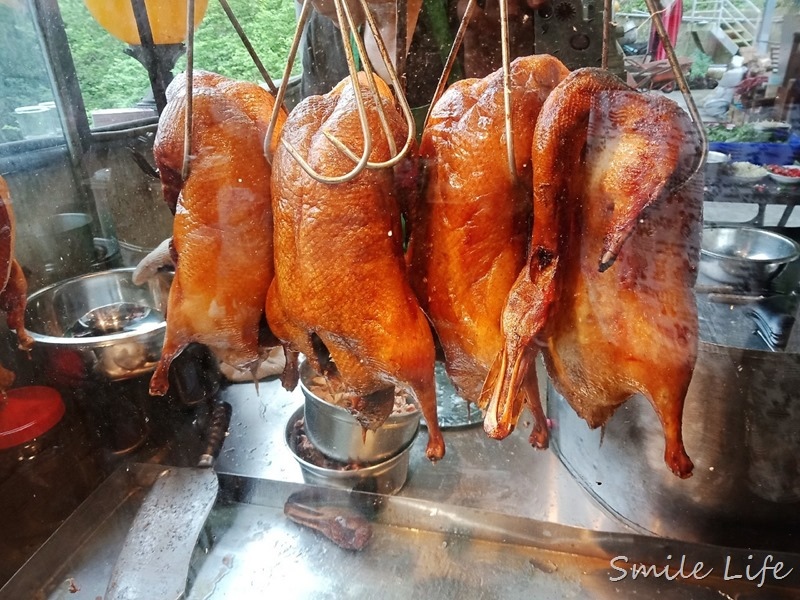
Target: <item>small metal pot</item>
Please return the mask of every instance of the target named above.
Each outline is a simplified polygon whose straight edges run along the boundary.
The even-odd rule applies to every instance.
[[[90,381],[113,381],[127,379],[151,372],[160,358],[166,324],[164,318],[172,275],[165,272],[141,287],[131,282],[132,269],[117,269],[80,276],[54,284],[36,292],[29,297],[25,317],[26,327],[35,341],[31,357],[52,383],[74,384]]]
[[[294,437],[296,423],[303,418],[303,407],[299,407],[288,420],[285,432],[285,441],[293,456],[300,466],[303,478],[306,483],[359,491],[391,495],[400,491],[406,482],[410,458],[410,450],[418,429],[414,433],[410,442],[394,456],[381,462],[364,467],[347,470],[342,470],[318,466],[307,461],[299,456]]]
[[[300,366],[300,382],[302,391],[305,397],[305,421],[306,433],[313,444],[324,454],[332,459],[348,463],[352,462],[369,464],[381,462],[396,455],[401,449],[405,448],[416,435],[420,425],[420,411],[392,415],[375,431],[365,430],[352,414],[344,408],[330,403],[315,395],[310,389],[310,383],[315,374],[308,363],[304,361]]]
[[[800,245],[788,237],[769,231],[748,227],[719,227],[704,229],[701,250],[700,271],[711,279],[746,289],[757,289],[766,287],[787,265],[800,257]]]

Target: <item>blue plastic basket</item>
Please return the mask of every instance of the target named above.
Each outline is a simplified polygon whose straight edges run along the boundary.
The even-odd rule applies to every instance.
[[[788,143],[754,142],[712,142],[708,145],[710,150],[721,152],[730,156],[732,161],[739,162],[748,162],[759,165],[777,164],[782,165],[793,164],[796,155],[800,156],[797,152],[800,148],[800,139],[795,140],[796,136],[792,136]]]

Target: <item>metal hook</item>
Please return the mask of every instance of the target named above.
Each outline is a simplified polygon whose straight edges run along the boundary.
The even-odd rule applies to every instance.
[[[397,92],[397,99],[406,122],[407,128],[407,138],[405,144],[398,154],[394,138],[390,130],[374,81],[372,68],[368,61],[363,64],[368,75],[368,85],[375,101],[380,121],[389,145],[390,154],[394,155],[392,159],[378,163],[368,162],[365,168],[374,169],[389,168],[395,166],[406,154],[416,136],[416,125],[410,107],[405,96],[402,92]],[[389,74],[390,81],[395,90],[401,90],[401,82],[389,56],[386,47],[373,16],[369,10],[366,0],[360,0],[369,26],[373,34],[379,52]],[[353,161],[357,160],[356,155],[339,140],[328,132],[324,132],[325,136],[341,151]],[[355,41],[360,53],[366,56],[366,50],[361,39],[356,35]],[[354,26],[351,20],[350,25]]]
[[[194,28],[195,0],[187,0],[187,9],[186,32],[187,45],[186,92],[185,122],[184,141],[184,154],[181,174],[183,182],[187,179],[190,171],[192,128],[193,102],[193,64],[194,42]]]
[[[501,32],[501,43],[503,78],[504,110],[507,156],[510,175],[513,183],[517,183],[517,178],[512,123],[510,77],[510,60],[508,26],[508,0],[500,0]]]
[[[373,16],[365,0],[361,0],[361,6],[374,37],[379,53],[386,66],[398,102],[406,120],[408,131],[406,143],[398,153],[374,79],[374,72],[368,60],[363,41],[359,35],[351,11],[345,0],[334,0],[337,18],[359,116],[364,142],[364,149],[360,158],[329,131],[322,132],[332,144],[356,164],[350,172],[339,176],[324,176],[314,170],[288,141],[281,139],[281,143],[309,176],[319,182],[329,184],[342,183],[353,179],[365,168],[376,169],[393,167],[406,155],[416,135],[415,123],[410,108],[402,90],[402,85],[388,53]],[[372,148],[372,139],[362,93],[350,40],[351,33],[362,58],[368,87],[375,103],[375,107],[393,157],[384,162],[370,163],[368,159]],[[280,103],[282,104],[303,27],[308,17],[309,1],[304,0],[292,46],[273,112],[264,143],[264,153],[268,160],[272,160],[271,143],[274,135]]]
[[[220,4],[227,16],[233,27],[239,36],[248,53],[272,94],[276,94],[277,90],[272,79],[257,54],[252,44],[232,10],[227,0],[219,0]]]
[[[664,10],[660,5],[659,0],[645,0],[649,12],[668,59],[670,65],[679,87],[686,102],[690,115],[695,126],[702,146],[701,153],[697,167],[690,176],[687,181],[703,168],[708,149],[708,142],[705,130],[702,123],[702,119],[690,91],[677,56],[664,26],[661,15]]]
[[[269,163],[272,164],[272,155],[271,144],[280,111],[283,105],[289,79],[301,38],[303,28],[308,18],[311,7],[310,0],[303,0],[302,6],[294,36],[280,85],[277,92],[272,114],[267,130],[264,141],[263,153]]]
[[[466,33],[467,28],[477,6],[477,0],[468,0],[468,3],[456,34],[443,70],[438,82],[424,121],[423,130],[427,127],[433,108],[443,94],[446,84],[449,79],[459,51]]]
[[[281,138],[280,142],[308,175],[317,181],[330,184],[341,183],[351,180],[363,170],[367,163],[372,141],[369,132],[367,117],[357,77],[354,57],[349,42],[350,29],[345,17],[342,0],[335,0],[336,12],[345,52],[346,59],[355,96],[364,140],[364,150],[361,158],[350,172],[342,176],[328,177],[321,175],[313,169],[290,143]],[[272,162],[271,142],[274,135],[277,119],[287,86],[303,27],[307,19],[310,6],[310,0],[304,0],[298,23],[276,102],[264,142],[264,154],[268,161]]]
[[[612,0],[604,0],[603,15],[604,20],[603,22],[602,43],[601,68],[606,69],[608,68],[609,47],[611,35],[611,28]]]

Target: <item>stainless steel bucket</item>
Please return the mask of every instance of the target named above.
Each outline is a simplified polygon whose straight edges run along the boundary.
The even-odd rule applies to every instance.
[[[695,465],[693,476],[685,481],[674,476],[663,462],[664,444],[661,426],[650,404],[642,397],[635,397],[619,408],[603,430],[590,430],[552,386],[548,386],[548,415],[553,422],[552,444],[556,453],[575,478],[601,505],[639,531],[691,541],[788,549],[798,543],[788,534],[800,525],[800,354],[762,350],[746,341],[753,336],[751,324],[733,314],[726,323],[717,323],[712,332],[701,323],[701,341],[694,375],[686,400],[683,423],[684,444]],[[730,306],[721,305],[720,312],[734,312]]]

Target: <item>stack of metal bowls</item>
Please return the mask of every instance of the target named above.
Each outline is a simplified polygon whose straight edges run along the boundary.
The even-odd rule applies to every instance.
[[[383,425],[374,431],[364,429],[352,413],[343,407],[333,404],[314,391],[313,378],[322,376],[315,373],[308,362],[300,364],[300,384],[306,403],[291,416],[286,429],[287,442],[301,468],[305,482],[388,494],[397,493],[407,480],[410,450],[420,427],[420,413],[418,409],[400,412],[393,412]],[[326,459],[323,464],[316,464],[302,456],[293,437],[297,421],[304,417],[303,431],[311,444]]]

